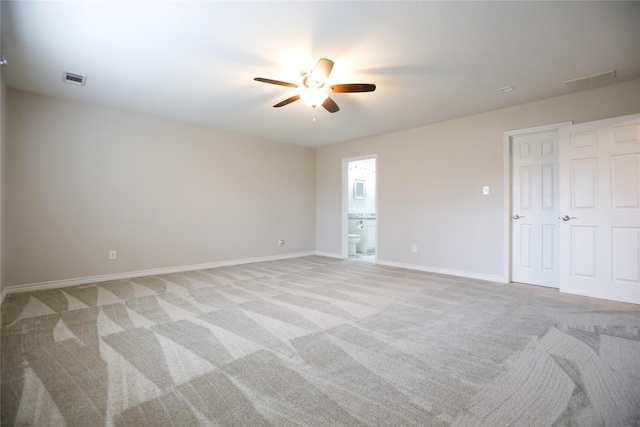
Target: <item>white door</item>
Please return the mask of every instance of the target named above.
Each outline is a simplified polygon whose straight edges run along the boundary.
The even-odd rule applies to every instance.
[[[511,281],[549,287],[559,288],[558,251],[558,226],[559,206],[558,183],[558,134],[557,130],[512,136],[511,142],[512,176],[512,246]]]
[[[560,131],[560,174],[561,220],[560,233],[562,241],[561,254],[561,291],[571,293],[640,304],[640,114],[564,127]]]

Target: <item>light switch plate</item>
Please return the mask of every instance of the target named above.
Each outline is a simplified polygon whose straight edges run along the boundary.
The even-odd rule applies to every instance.
[[[489,195],[489,186],[484,186],[483,189],[483,195]]]

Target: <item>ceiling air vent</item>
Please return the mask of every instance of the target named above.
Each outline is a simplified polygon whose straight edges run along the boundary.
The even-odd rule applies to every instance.
[[[86,76],[68,72],[64,72],[63,77],[63,81],[67,83],[83,86],[85,85],[86,80]]]
[[[564,85],[569,88],[571,88],[591,83],[599,82],[605,80],[610,79],[615,77],[616,70],[612,70],[606,72],[595,74],[588,76],[567,81],[564,82]]]

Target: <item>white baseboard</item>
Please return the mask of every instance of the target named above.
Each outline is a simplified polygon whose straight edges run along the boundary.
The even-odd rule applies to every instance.
[[[337,253],[333,253],[317,251],[316,250],[315,255],[320,256],[332,258],[345,259],[341,254]]]
[[[395,262],[393,261],[387,261],[378,259],[377,264],[386,266],[402,268],[427,272],[446,275],[468,278],[501,283],[508,283],[502,276],[464,271],[446,269],[435,267]]]
[[[290,254],[262,257],[224,261],[191,265],[173,267],[129,272],[104,275],[60,280],[36,283],[11,286],[2,290],[2,301],[7,294],[14,293],[54,289],[86,284],[148,276],[174,273],[215,268],[236,265],[260,262],[281,260],[301,257],[315,255],[315,251]]]

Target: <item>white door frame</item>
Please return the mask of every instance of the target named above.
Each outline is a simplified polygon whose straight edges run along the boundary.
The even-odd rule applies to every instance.
[[[503,271],[502,278],[505,283],[510,283],[512,280],[512,233],[511,221],[512,211],[512,183],[513,175],[511,165],[511,148],[514,137],[526,135],[553,131],[565,126],[572,125],[573,121],[554,124],[505,132],[503,138],[503,181],[504,185],[503,192],[504,201],[503,206]]]
[[[374,262],[377,263],[378,247],[378,231],[379,227],[378,204],[378,166],[378,158],[377,154],[372,154],[366,155],[342,159],[342,241],[342,249],[341,256],[344,260],[348,258],[348,199],[349,195],[348,174],[348,166],[350,162],[354,161],[370,159],[376,159],[376,185],[374,190],[376,195],[376,201],[375,205],[376,213],[376,234],[375,243],[376,249],[374,253]]]

